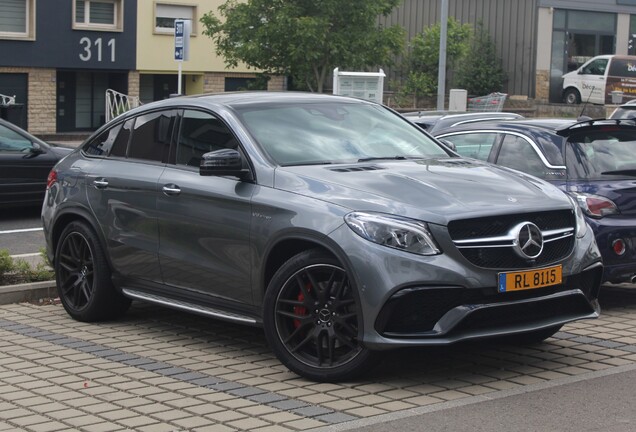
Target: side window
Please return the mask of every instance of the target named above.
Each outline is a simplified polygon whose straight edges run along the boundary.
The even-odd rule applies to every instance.
[[[464,134],[454,135],[442,138],[443,140],[451,142],[456,146],[456,152],[464,157],[479,159],[484,161],[488,160],[491,150],[497,139],[498,135],[497,133],[476,133],[472,134]]]
[[[176,118],[176,110],[170,110],[150,113],[137,117],[134,124],[128,157],[131,158],[155,161],[159,161],[167,160],[173,131]]]
[[[123,125],[113,144],[109,154],[110,156],[121,157],[125,157],[133,124],[135,119],[128,119]]]
[[[27,152],[33,147],[33,143],[29,140],[10,129],[1,125],[0,126],[0,152]]]
[[[112,147],[121,129],[122,124],[119,124],[103,132],[89,142],[84,148],[84,152],[91,155],[102,156],[106,156],[109,154]]]
[[[212,151],[228,148],[237,148],[238,143],[228,128],[219,119],[208,113],[192,110],[185,110],[183,116],[178,137],[176,156],[176,163],[180,165],[185,165],[198,167],[203,154]]]
[[[604,75],[608,63],[608,59],[598,59],[587,65],[583,70],[583,74],[598,75]]]
[[[515,169],[541,178],[546,178],[546,167],[535,150],[529,142],[522,138],[514,135],[506,135],[502,143],[496,164]]]

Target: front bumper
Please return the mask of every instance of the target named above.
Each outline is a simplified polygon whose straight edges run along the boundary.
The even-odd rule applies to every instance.
[[[384,349],[407,346],[445,345],[467,340],[516,334],[557,326],[580,319],[597,318],[600,312],[597,299],[603,271],[600,255],[590,229],[582,239],[577,239],[572,253],[560,263],[563,267],[563,283],[556,286],[501,294],[497,292],[497,270],[480,268],[468,262],[453,245],[443,227],[429,226],[444,253],[433,256],[419,256],[373,244],[354,234],[345,225],[330,235],[342,247],[349,260],[348,267],[355,280],[359,292],[363,323],[362,341],[371,349]]]

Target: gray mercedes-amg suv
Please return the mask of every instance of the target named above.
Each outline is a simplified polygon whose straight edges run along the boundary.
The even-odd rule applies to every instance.
[[[375,351],[398,347],[449,344],[466,340],[505,336],[524,342],[547,339],[566,322],[599,316],[597,297],[602,273],[600,254],[578,206],[555,186],[512,170],[458,157],[410,122],[383,106],[355,99],[321,95],[286,93],[239,93],[176,98],[143,106],[120,116],[94,133],[79,149],[61,161],[50,174],[42,214],[49,256],[55,266],[59,295],[67,312],[75,319],[88,322],[122,315],[134,298],[222,319],[264,327],[266,337],[277,357],[294,372],[314,380],[341,380],[365,370]]]

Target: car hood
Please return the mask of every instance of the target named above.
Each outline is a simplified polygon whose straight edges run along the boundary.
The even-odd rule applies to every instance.
[[[546,182],[510,169],[499,167],[478,161],[458,158],[435,159],[363,163],[348,165],[332,165],[281,167],[276,170],[275,188],[333,203],[352,210],[384,212],[445,225],[451,220],[456,219],[506,213],[532,212],[545,209],[571,208],[571,203],[562,191]]]
[[[578,69],[573,71],[572,71],[562,75],[562,78],[570,78],[575,76],[578,75]]]

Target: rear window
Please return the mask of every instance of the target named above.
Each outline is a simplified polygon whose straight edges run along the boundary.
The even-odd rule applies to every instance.
[[[626,179],[636,177],[636,129],[631,129],[608,127],[604,130],[591,131],[575,134],[569,138],[565,158],[569,180],[599,180]]]

